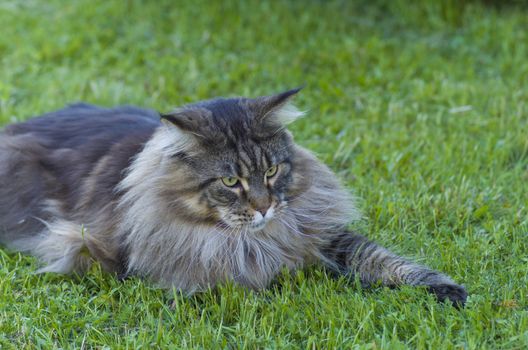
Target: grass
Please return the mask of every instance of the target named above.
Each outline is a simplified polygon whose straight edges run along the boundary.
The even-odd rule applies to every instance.
[[[331,279],[321,268],[310,268],[293,276],[284,275],[268,290],[256,293],[231,284],[191,298],[165,292],[138,278],[122,282],[94,267],[85,277],[32,274],[38,265],[35,259],[0,249],[0,349],[51,348],[327,348],[394,349],[407,348],[522,349],[528,347],[528,82],[528,13],[522,4],[496,7],[465,0],[459,9],[456,1],[439,2],[375,1],[247,1],[241,2],[103,1],[4,1],[0,2],[0,120],[2,124],[26,119],[79,100],[105,105],[133,104],[165,111],[184,103],[221,95],[258,95],[306,84],[297,101],[300,108],[309,110],[308,116],[291,127],[298,142],[318,153],[359,197],[365,219],[354,226],[385,246],[446,272],[465,285],[471,294],[466,308],[460,311],[437,303],[422,290],[412,288],[363,290],[343,279]]]

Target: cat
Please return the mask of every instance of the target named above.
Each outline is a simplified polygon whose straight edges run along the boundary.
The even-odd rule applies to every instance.
[[[95,260],[106,270],[122,278],[132,275],[146,278],[165,288],[174,288],[190,294],[230,280],[253,289],[266,288],[282,269],[294,270],[319,262],[334,272],[357,278],[365,285],[380,283],[387,286],[411,285],[425,287],[441,301],[449,300],[457,307],[466,303],[467,291],[446,275],[405,259],[346,228],[359,217],[353,198],[339,183],[335,175],[310,152],[294,143],[287,126],[303,114],[291,103],[299,88],[273,95],[255,98],[217,98],[183,106],[168,114],[128,106],[109,109],[80,103],[21,123],[7,125],[0,134],[0,242],[10,248],[37,256],[44,265],[38,272],[84,273]]]

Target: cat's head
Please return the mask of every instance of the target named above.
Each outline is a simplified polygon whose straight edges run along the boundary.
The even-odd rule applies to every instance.
[[[287,194],[293,178],[292,158],[294,154],[291,134],[285,129],[287,125],[303,114],[291,104],[291,98],[301,89],[295,89],[275,95],[252,99],[246,98],[213,99],[182,107],[169,114],[162,115],[163,125],[163,195],[168,206],[173,205],[174,214],[197,222],[207,222],[233,232],[253,232],[261,230],[283,210],[287,203]]]

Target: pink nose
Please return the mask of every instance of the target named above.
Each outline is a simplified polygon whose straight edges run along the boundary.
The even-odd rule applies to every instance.
[[[269,208],[269,206],[267,207],[261,207],[254,209],[257,211],[261,213],[263,217],[265,216]]]

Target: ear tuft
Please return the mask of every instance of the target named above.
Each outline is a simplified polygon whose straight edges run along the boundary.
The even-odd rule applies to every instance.
[[[306,113],[298,109],[293,103],[287,103],[274,112],[274,117],[279,123],[283,125],[287,125],[293,122],[304,115]]]

